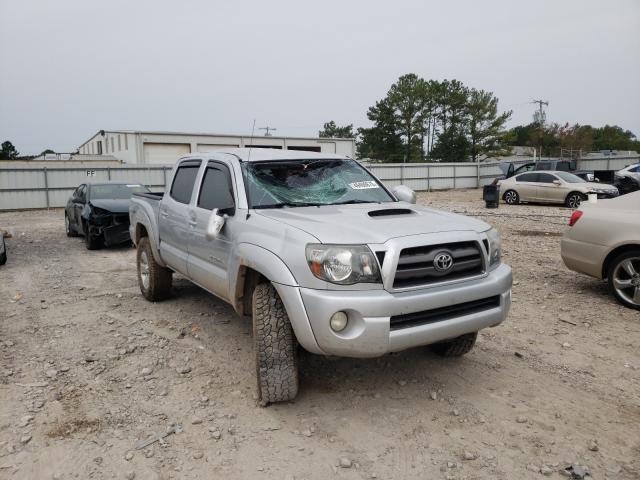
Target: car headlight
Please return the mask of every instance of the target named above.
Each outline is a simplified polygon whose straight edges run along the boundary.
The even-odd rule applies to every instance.
[[[107,210],[97,207],[93,206],[92,209],[93,214],[96,215],[107,215],[111,213]]]
[[[377,261],[374,255],[366,245],[335,245],[309,244],[306,248],[306,258],[313,275],[322,280],[337,284],[348,285],[358,283],[378,283],[382,281]]]
[[[487,237],[489,246],[489,265],[493,266],[499,263],[501,259],[501,238],[499,232],[494,228],[492,228],[486,232]]]

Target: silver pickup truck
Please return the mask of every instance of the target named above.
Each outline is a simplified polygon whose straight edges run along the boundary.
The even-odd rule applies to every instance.
[[[511,300],[512,269],[501,262],[501,240],[496,230],[479,220],[415,205],[415,193],[403,185],[390,191],[359,163],[347,157],[309,152],[290,152],[253,148],[194,154],[180,159],[174,167],[170,189],[163,194],[134,194],[130,206],[130,235],[137,247],[137,266],[140,289],[147,300],[159,301],[169,296],[174,271],[232,305],[239,315],[252,315],[259,398],[261,405],[294,399],[298,390],[297,345],[315,354],[369,358],[427,344],[441,356],[461,356],[473,348],[479,330],[500,324],[507,316]]]

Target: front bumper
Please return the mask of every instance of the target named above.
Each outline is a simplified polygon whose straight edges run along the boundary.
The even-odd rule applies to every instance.
[[[511,303],[512,272],[509,266],[502,264],[487,276],[469,281],[397,293],[391,293],[385,290],[344,291],[332,290],[321,290],[276,285],[290,316],[293,328],[300,343],[314,353],[352,357],[373,357],[414,347],[426,345],[498,325],[506,319]],[[497,305],[472,313],[460,315],[405,328],[391,329],[391,317],[432,310],[484,299],[490,297],[500,297]],[[342,332],[334,332],[329,325],[329,319],[337,310],[348,313],[349,321],[347,327]]]
[[[122,244],[131,240],[129,229],[130,224],[128,215],[116,214],[111,215],[104,215],[99,217],[95,217],[89,220],[89,231],[92,236],[103,237],[106,246]]]

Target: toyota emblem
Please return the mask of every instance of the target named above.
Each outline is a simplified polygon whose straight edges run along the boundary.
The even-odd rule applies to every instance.
[[[450,270],[453,266],[453,259],[452,255],[448,252],[438,252],[433,260],[433,264],[436,271],[441,272],[445,272]]]

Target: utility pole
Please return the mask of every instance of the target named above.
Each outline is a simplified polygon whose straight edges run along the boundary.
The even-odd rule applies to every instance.
[[[538,110],[539,135],[539,157],[541,160],[543,149],[543,133],[544,129],[545,117],[543,106],[548,106],[550,102],[543,100],[534,100],[530,103],[534,104],[538,104],[539,109]]]
[[[271,131],[275,131],[278,129],[267,125],[266,127],[262,127],[258,129],[261,130],[265,130],[265,137],[272,136],[270,133]]]

